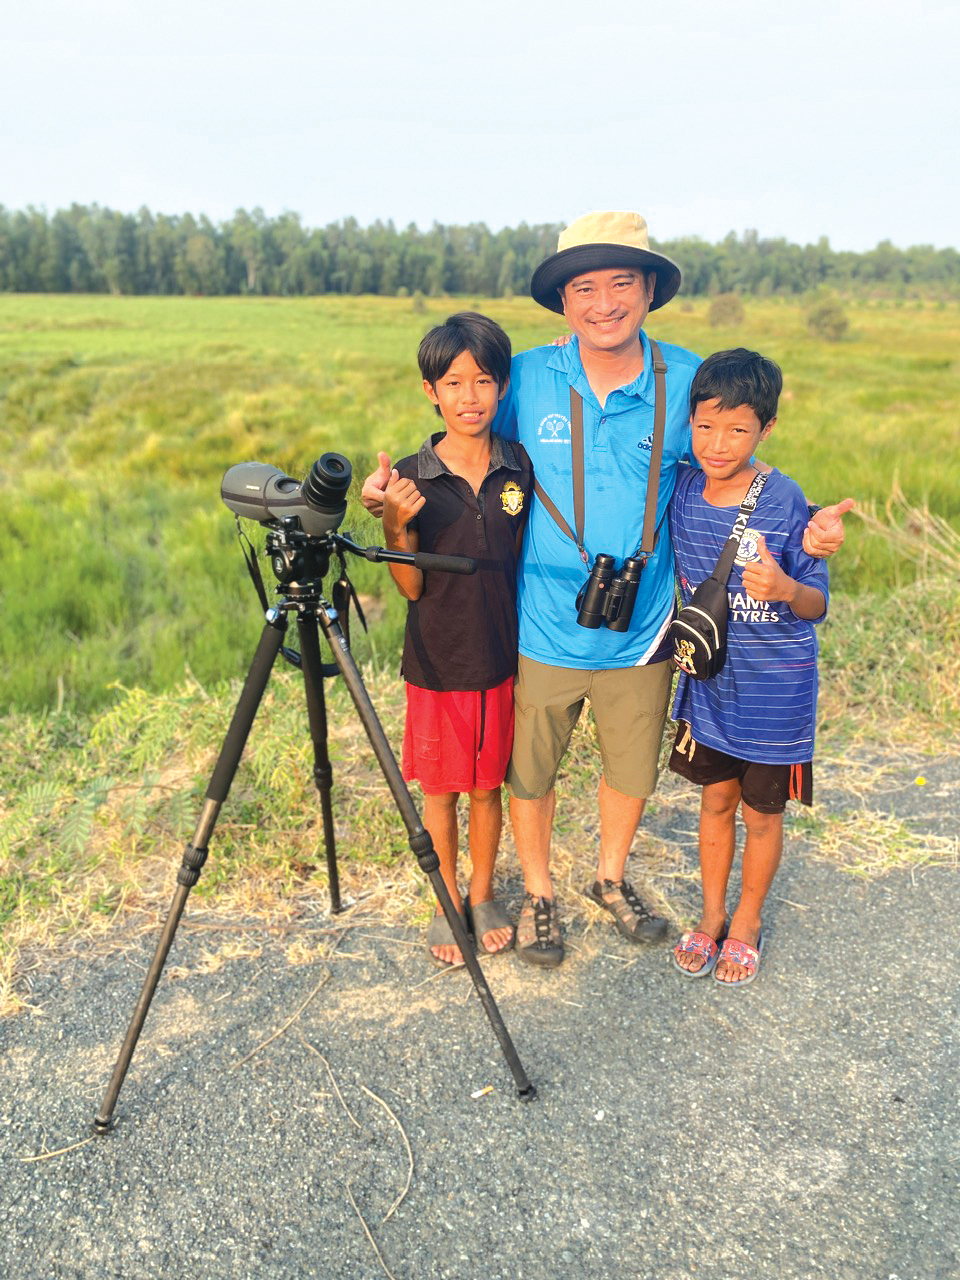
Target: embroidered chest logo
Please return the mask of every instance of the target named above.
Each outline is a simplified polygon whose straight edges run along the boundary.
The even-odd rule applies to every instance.
[[[748,561],[758,561],[760,557],[757,548],[758,539],[763,536],[761,532],[748,527],[743,534],[735,560],[738,566],[745,566]]]
[[[523,510],[524,496],[522,489],[515,481],[507,480],[501,491],[500,498],[503,511],[511,517],[517,516]]]
[[[653,442],[653,432],[650,435],[639,441],[637,447],[642,450],[649,452],[652,452]]]
[[[545,416],[541,421],[537,430],[538,440],[544,444],[569,444],[571,440],[571,431],[569,419],[561,413],[556,413]]]

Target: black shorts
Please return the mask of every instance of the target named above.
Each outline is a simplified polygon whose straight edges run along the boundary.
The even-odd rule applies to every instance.
[[[743,802],[757,812],[772,814],[783,813],[789,798],[808,806],[812,804],[812,765],[810,761],[794,764],[768,764],[746,761],[695,741],[690,735],[689,725],[679,721],[675,741],[669,762],[670,770],[700,786],[738,779]]]

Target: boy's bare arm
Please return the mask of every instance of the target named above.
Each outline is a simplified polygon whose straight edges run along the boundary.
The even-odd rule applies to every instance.
[[[412,480],[402,479],[394,472],[383,493],[383,524],[386,547],[391,550],[413,553],[419,550],[419,535],[408,528],[409,523],[425,504],[425,498],[420,494]],[[423,593],[423,572],[411,565],[389,564],[389,571],[401,593],[407,600],[418,600]]]
[[[749,561],[744,568],[741,576],[744,588],[755,600],[781,600],[788,604],[795,615],[800,618],[813,621],[823,616],[826,606],[824,594],[818,589],[798,582],[785,572],[767,549],[765,539],[761,536],[756,544],[759,561]]]

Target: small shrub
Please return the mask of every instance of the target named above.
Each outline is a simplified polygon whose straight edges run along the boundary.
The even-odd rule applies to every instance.
[[[744,309],[741,299],[734,293],[719,294],[712,300],[708,312],[708,322],[713,327],[742,325],[744,318]]]
[[[425,313],[427,309],[425,299],[423,294],[419,289],[413,293],[411,308],[414,313],[421,314]]]
[[[809,331],[815,336],[828,341],[839,341],[847,331],[849,320],[839,300],[834,297],[823,297],[814,303],[808,312],[806,318]]]

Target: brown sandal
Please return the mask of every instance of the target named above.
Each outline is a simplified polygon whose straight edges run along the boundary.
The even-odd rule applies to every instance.
[[[668,926],[665,918],[656,915],[642,902],[628,881],[616,882],[606,879],[602,882],[596,881],[585,890],[585,895],[599,906],[613,915],[616,927],[623,936],[635,943],[651,943],[661,941],[666,935]],[[617,895],[610,900],[604,898],[604,893]]]

